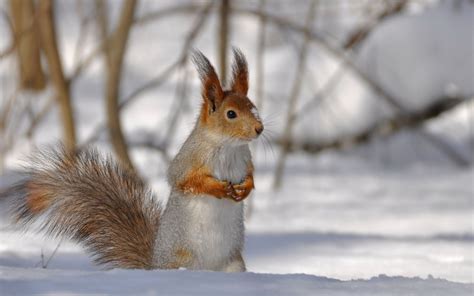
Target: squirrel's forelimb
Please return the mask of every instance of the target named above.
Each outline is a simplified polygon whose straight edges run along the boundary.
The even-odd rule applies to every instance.
[[[237,201],[241,201],[248,197],[248,196],[253,189],[254,189],[254,185],[253,174],[249,174],[243,182],[239,184],[232,185],[233,188],[236,194],[237,195],[233,198]]]
[[[253,166],[249,165],[248,174],[242,183],[238,184],[233,184],[228,181],[218,179],[213,176],[208,168],[204,166],[193,170],[184,177],[184,179],[179,182],[178,187],[184,194],[195,195],[207,195],[219,198],[229,198],[235,201],[241,201],[247,197],[254,188],[253,171]]]
[[[185,194],[194,195],[208,195],[213,196],[219,198],[231,198],[235,196],[235,192],[232,186],[229,182],[216,179],[211,173],[209,169],[205,167],[201,167],[201,168],[193,170],[185,176],[183,180],[178,184],[178,188]]]

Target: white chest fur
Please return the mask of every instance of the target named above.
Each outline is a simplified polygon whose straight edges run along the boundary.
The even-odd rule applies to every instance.
[[[231,256],[236,249],[239,249],[243,241],[243,204],[226,199],[218,199],[207,196],[193,198],[188,205],[189,207],[189,216],[191,224],[188,227],[192,245],[193,253],[197,256],[198,266],[194,266],[199,269],[222,270],[229,261]]]
[[[214,197],[204,196],[194,198],[188,203],[190,223],[189,227],[194,247],[193,248],[199,258],[201,268],[218,270],[224,268],[224,265],[228,263],[233,252],[240,248],[243,241],[244,230],[243,221],[243,203],[239,203],[226,199],[218,199]],[[235,184],[242,182],[247,174],[247,167],[250,160],[250,152],[247,145],[239,146],[227,146],[220,148],[217,152],[213,154],[213,158],[209,160],[209,164],[213,171],[213,175],[218,179],[230,181]]]
[[[215,177],[221,180],[226,180],[231,182],[235,184],[241,183],[245,178],[247,173],[247,167],[250,160],[250,154],[249,150],[248,145],[232,146],[222,146],[217,152],[215,157],[210,161],[213,169],[213,173]]]

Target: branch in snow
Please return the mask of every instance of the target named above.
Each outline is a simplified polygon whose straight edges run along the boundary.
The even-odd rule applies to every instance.
[[[386,18],[401,12],[405,7],[407,3],[408,5],[408,0],[400,0],[393,5],[387,4],[386,9],[381,12],[373,21],[366,25],[353,32],[347,39],[344,43],[343,48],[346,49],[354,48],[364,40],[370,33],[379,24],[386,19]]]
[[[419,111],[408,113],[401,113],[389,119],[382,120],[368,128],[356,134],[336,139],[332,141],[319,143],[310,141],[290,142],[286,142],[282,139],[276,140],[278,144],[286,146],[292,151],[301,150],[312,153],[318,153],[325,150],[336,149],[341,149],[368,142],[373,138],[377,136],[386,136],[394,134],[404,129],[410,129],[418,127],[427,121],[437,117],[443,113],[452,109],[462,103],[472,100],[474,97],[464,98],[457,98],[443,97]],[[470,161],[464,157],[452,151],[449,151],[450,154],[457,154],[454,156],[450,155],[455,162],[462,166],[470,165]],[[430,139],[438,142],[430,135]]]

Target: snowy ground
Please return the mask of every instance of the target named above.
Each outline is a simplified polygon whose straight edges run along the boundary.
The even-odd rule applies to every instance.
[[[202,272],[172,271],[128,271],[118,270],[107,272],[88,272],[74,271],[66,272],[58,270],[31,272],[16,269],[0,268],[0,274],[8,273],[1,282],[3,286],[2,295],[21,295],[37,293],[44,295],[82,295],[86,294],[103,295],[201,295],[205,296],[220,295],[329,295],[429,295],[434,296],[441,295],[472,295],[472,285],[457,284],[442,280],[431,279],[424,280],[417,278],[392,278],[381,276],[367,280],[342,281],[309,275],[278,275],[249,273],[233,274]]]
[[[442,295],[469,295],[473,288],[473,239],[472,225],[473,205],[472,170],[464,171],[426,167],[392,171],[353,163],[348,158],[346,168],[342,171],[324,158],[317,161],[300,155],[291,160],[285,185],[281,192],[275,193],[270,189],[271,174],[262,163],[256,177],[257,189],[254,197],[254,210],[247,224],[247,240],[244,255],[251,273],[244,275],[228,275],[216,273],[177,271],[170,272],[114,271],[99,271],[77,245],[64,241],[46,269],[41,269],[41,251],[44,255],[43,262],[47,261],[56,246],[57,241],[46,241],[39,236],[28,234],[22,235],[4,225],[0,233],[0,286],[8,295],[14,291],[20,295],[35,292],[53,293],[159,294],[174,291],[175,295],[185,295],[194,292],[223,294],[257,294],[263,291],[271,295],[310,295],[320,291],[327,295]],[[161,180],[156,185],[164,195]]]

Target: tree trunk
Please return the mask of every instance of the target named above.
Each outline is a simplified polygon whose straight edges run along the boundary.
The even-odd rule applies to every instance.
[[[129,169],[134,170],[133,164],[129,156],[127,144],[123,133],[120,121],[119,103],[120,83],[123,61],[130,30],[133,20],[137,0],[126,0],[123,5],[119,21],[117,26],[105,48],[106,64],[107,71],[106,94],[107,122],[110,135],[110,139],[116,154],[120,162]]]
[[[229,21],[230,13],[231,9],[229,0],[221,0],[220,12],[219,17],[220,22],[219,27],[219,46],[218,50],[219,54],[219,67],[220,65],[219,73],[221,84],[225,85],[227,77],[227,63],[228,57],[227,59],[229,32]]]
[[[45,54],[52,82],[54,86],[60,109],[63,124],[64,142],[67,148],[74,149],[76,144],[76,135],[72,108],[71,103],[69,84],[67,82],[65,78],[59,53],[58,48],[55,29],[53,5],[52,0],[39,0],[39,12],[41,16],[38,21],[39,25],[41,44],[41,46]]]
[[[26,90],[41,90],[45,88],[46,84],[43,70],[41,66],[40,53],[40,41],[38,36],[37,21],[38,18],[35,15],[35,8],[32,0],[10,0],[10,9],[12,21],[13,38],[13,42],[16,47],[17,61],[18,59],[20,88]]]

